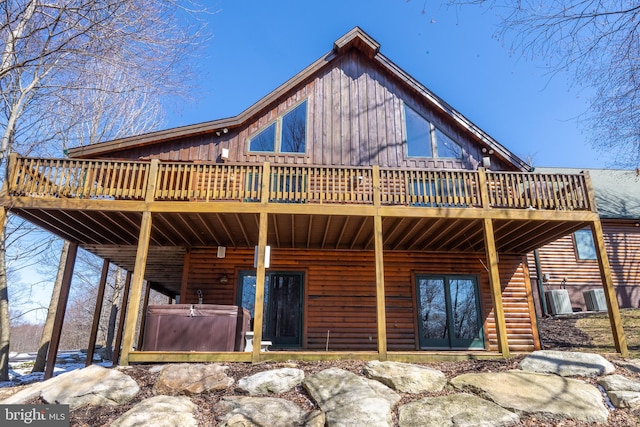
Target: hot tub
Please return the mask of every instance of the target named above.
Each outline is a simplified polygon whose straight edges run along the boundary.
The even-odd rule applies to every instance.
[[[142,351],[244,351],[244,335],[250,328],[250,314],[247,310],[237,306],[205,304],[172,304],[168,305],[152,305],[148,307],[144,330]]]

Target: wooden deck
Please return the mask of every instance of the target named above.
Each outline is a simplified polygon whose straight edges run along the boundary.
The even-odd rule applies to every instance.
[[[484,208],[586,211],[591,210],[585,174],[550,174],[479,171],[425,170],[372,167],[283,166],[266,163],[258,165],[241,164],[148,162],[25,158],[13,156],[9,165],[8,194],[12,196],[93,200],[183,201],[200,202],[282,203],[471,208]],[[156,180],[148,182],[153,175]]]
[[[472,351],[466,350],[395,352],[387,352],[385,356],[381,356],[377,351],[352,351],[348,352],[328,351],[315,351],[293,350],[291,351],[273,351],[261,352],[257,358],[250,352],[164,352],[134,351],[129,354],[129,363],[176,363],[189,362],[193,363],[214,362],[249,362],[256,363],[270,361],[276,361],[283,362],[293,360],[313,361],[334,360],[385,360],[410,363],[423,363],[441,361],[486,360],[504,358],[501,353],[492,351]]]

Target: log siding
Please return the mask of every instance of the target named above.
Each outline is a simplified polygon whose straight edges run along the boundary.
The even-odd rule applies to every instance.
[[[602,288],[602,282],[597,260],[578,260],[573,235],[567,235],[539,249],[540,272],[549,275],[549,282],[544,284],[544,290],[558,289],[564,286],[568,291],[574,312],[587,310],[586,304],[582,292],[591,289]],[[602,224],[605,242],[618,301],[621,308],[640,308],[640,227],[636,226],[637,221],[621,220],[610,220],[602,219]],[[538,287],[538,275],[533,254],[528,254],[529,271],[533,286]],[[536,291],[536,303],[541,314],[539,295]],[[566,283],[561,283],[566,277]]]
[[[304,271],[305,279],[303,346],[304,350],[325,351],[376,351],[377,345],[375,264],[373,251],[350,251],[274,249],[272,253],[270,271]],[[481,312],[487,351],[497,351],[498,347],[489,281],[484,254],[440,253],[385,251],[385,307],[388,351],[420,351],[417,332],[417,315],[414,278],[416,274],[467,275],[476,277],[480,292]],[[237,304],[239,271],[253,270],[253,250],[228,248],[224,259],[217,258],[216,248],[193,248],[189,254],[188,269],[183,304],[197,303],[197,289],[203,290],[205,304]],[[533,351],[539,347],[535,318],[531,313],[531,289],[522,256],[500,256],[500,275],[509,346],[511,352]],[[229,280],[224,283],[219,282],[223,274]]]

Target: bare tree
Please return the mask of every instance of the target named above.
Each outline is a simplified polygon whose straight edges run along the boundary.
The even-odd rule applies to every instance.
[[[91,143],[150,130],[160,122],[163,96],[185,93],[191,55],[206,39],[204,21],[197,19],[198,14],[206,11],[188,0],[161,0],[150,2],[143,0],[7,0],[0,2],[0,166],[2,170],[10,153],[45,155],[59,152],[69,146]],[[0,242],[0,381],[8,379],[9,331],[9,305],[6,275],[6,235],[3,224]],[[60,137],[72,135],[72,139]]]
[[[640,64],[640,4],[634,0],[552,0],[543,2],[530,0],[448,0],[454,5],[479,5],[487,7],[499,14],[503,20],[496,34],[503,40],[509,40],[512,49],[529,58],[543,59],[552,74],[565,70],[572,74],[577,86],[594,89],[589,111],[584,118],[589,140],[595,148],[607,153],[614,161],[616,166],[640,168]]]

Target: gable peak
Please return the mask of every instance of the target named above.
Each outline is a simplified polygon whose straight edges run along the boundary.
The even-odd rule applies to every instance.
[[[353,47],[359,50],[372,59],[379,51],[381,45],[377,42],[360,28],[356,26],[347,33],[334,42],[334,46],[333,49],[336,54],[342,53]]]

